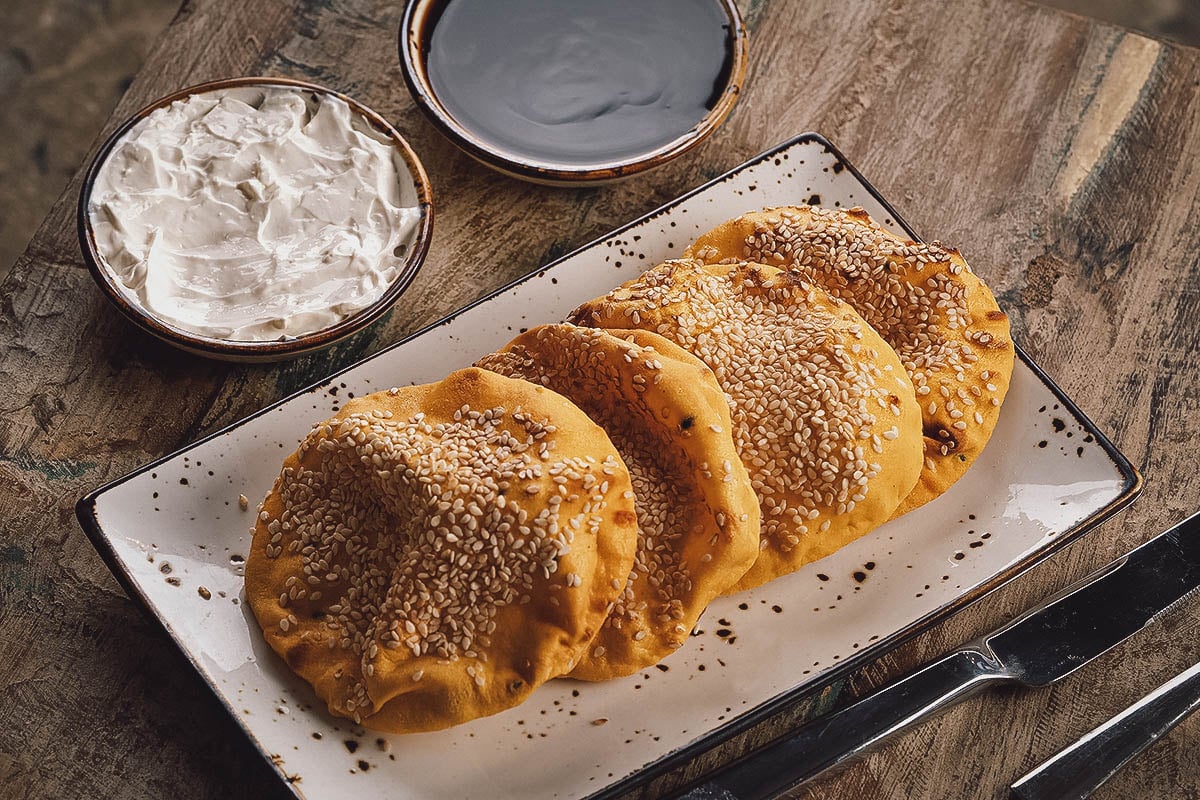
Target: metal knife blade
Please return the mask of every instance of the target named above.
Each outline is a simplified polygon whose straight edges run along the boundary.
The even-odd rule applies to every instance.
[[[766,800],[828,768],[843,765],[861,756],[889,736],[942,711],[980,689],[998,683],[1016,683],[1039,687],[1062,678],[1136,633],[1200,583],[1200,514],[1196,514],[1062,591],[998,629],[840,711],[811,722],[737,762],[680,797],[684,800]]]
[[[1191,714],[1200,709],[1200,664],[1196,664],[1101,725],[1012,784],[1011,795],[1019,800],[1084,800],[1112,777],[1130,761]]]
[[[1045,685],[1062,678],[1128,638],[1200,584],[1200,515],[1194,515],[983,638],[985,643],[1015,679],[1032,686]]]

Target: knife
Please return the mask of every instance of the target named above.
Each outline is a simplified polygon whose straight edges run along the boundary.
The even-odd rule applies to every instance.
[[[1011,786],[1011,795],[1019,800],[1084,800],[1137,755],[1156,741],[1189,715],[1200,709],[1200,664],[1196,664],[1098,727],[1024,776]]]
[[[679,796],[680,800],[766,800],[828,768],[844,765],[865,753],[891,735],[908,728],[984,688],[1005,682],[1040,688],[1065,677],[1136,633],[1200,584],[1200,517],[1198,513],[1055,595],[1005,625],[842,710],[809,723],[706,779],[704,783]]]

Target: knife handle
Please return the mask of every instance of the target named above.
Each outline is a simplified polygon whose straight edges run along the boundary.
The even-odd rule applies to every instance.
[[[767,800],[829,768],[844,765],[862,756],[886,738],[944,710],[991,682],[1010,679],[993,656],[982,646],[959,650],[831,715],[821,717],[757,751],[708,779],[705,783],[680,796],[678,800]]]
[[[1200,708],[1200,664],[1197,664],[1154,691],[1036,768],[1011,786],[1012,795],[1021,800],[1080,800],[1089,796],[1127,763],[1190,714]]]

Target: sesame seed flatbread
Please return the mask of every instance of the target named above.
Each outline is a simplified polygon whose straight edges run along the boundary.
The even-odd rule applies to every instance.
[[[924,468],[917,486],[896,511],[897,516],[937,497],[962,476],[983,449],[995,427],[1012,374],[1015,352],[1006,315],[1000,310],[992,294],[955,249],[901,239],[873,222],[861,207],[844,211],[797,206],[753,212],[725,223],[698,239],[685,253],[707,263],[758,262],[796,271],[805,279],[850,304],[895,349],[912,380],[922,412],[925,453]]]
[[[605,433],[564,397],[542,387],[475,368],[457,371],[439,383],[392,390],[349,401],[336,417],[318,424],[290,458],[262,506],[246,568],[246,595],[271,647],[316,690],[332,712],[378,730],[401,732],[434,730],[501,711],[522,701],[539,684],[573,669],[599,628],[633,564],[637,527],[629,475]]]
[[[887,520],[914,485],[921,468],[920,416],[911,384],[894,352],[850,307],[790,273],[768,266],[752,264],[706,266],[696,261],[684,260],[662,263],[605,296],[584,304],[571,315],[574,322],[608,328],[638,328],[654,331],[688,350],[711,368],[730,405],[734,442],[759,499],[762,517],[759,557],[734,589],[751,588],[829,554]]]
[[[612,611],[572,677],[593,681],[627,675],[657,663],[684,643],[709,601],[730,589],[752,565],[759,551],[759,507],[747,473],[736,454],[728,405],[714,375],[704,363],[663,337],[642,330],[609,332],[570,325],[546,325],[520,335],[499,352],[482,358],[476,365],[545,385],[574,401],[608,433],[632,476],[639,527],[637,558]]]

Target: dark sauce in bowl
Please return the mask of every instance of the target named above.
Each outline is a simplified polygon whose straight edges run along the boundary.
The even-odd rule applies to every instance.
[[[531,164],[572,169],[594,168],[617,164],[665,149],[693,130],[720,101],[733,70],[735,33],[725,6],[717,0],[448,0],[437,10],[425,42],[428,81],[439,104],[485,148]]]

